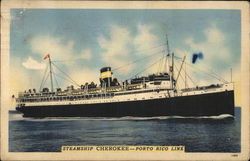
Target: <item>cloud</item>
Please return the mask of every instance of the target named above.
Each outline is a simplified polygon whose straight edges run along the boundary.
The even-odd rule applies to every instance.
[[[153,27],[154,26],[148,25],[140,25],[140,23],[137,27],[137,34],[133,35],[131,31],[127,28],[116,25],[112,25],[111,28],[108,38],[102,35],[101,34],[98,38],[98,42],[100,46],[103,50],[102,57],[102,59],[106,64],[116,68],[118,67],[122,67],[124,68],[119,68],[118,71],[121,75],[126,75],[130,74],[133,70],[135,70],[138,65],[139,64],[132,64],[130,63],[134,61],[134,59],[138,59],[143,58],[148,55],[159,52],[159,49],[151,50],[148,52],[145,51],[155,46],[158,42],[157,36],[152,33]],[[151,63],[152,62],[147,62],[141,65],[144,65],[139,67],[143,69],[145,65]],[[141,51],[136,53],[135,52],[135,51]]]
[[[193,73],[192,75],[197,78],[198,85],[199,84],[205,84],[209,83],[213,79],[215,83],[216,79],[211,77],[209,77],[208,73],[217,73],[220,77],[223,76],[223,78],[229,81],[228,78],[231,76],[227,76],[230,74],[229,69],[231,66],[232,68],[234,64],[233,61],[233,55],[230,49],[230,46],[228,46],[226,34],[221,31],[216,25],[212,25],[205,29],[204,29],[203,33],[205,37],[205,40],[200,42],[195,41],[195,38],[191,36],[184,40],[186,45],[189,47],[185,49],[182,48],[174,50],[179,53],[184,53],[183,56],[187,54],[187,62],[190,63],[192,59],[192,54],[197,52],[201,52],[204,54],[204,58],[202,61],[198,61],[194,66],[195,68],[199,70],[195,71],[194,69],[190,69],[189,73]],[[204,72],[203,73],[199,75],[194,73],[200,70]],[[205,80],[206,78],[211,80]],[[224,73],[228,73],[229,74],[224,74]]]
[[[27,69],[40,70],[45,69],[46,66],[45,63],[40,63],[32,58],[33,57],[28,57],[28,59],[24,62],[21,64]]]
[[[189,51],[189,54],[192,54],[194,52],[198,52],[200,51],[204,53],[204,60],[209,61],[207,62],[214,65],[218,65],[222,62],[230,64],[232,60],[231,55],[232,57],[232,53],[231,53],[229,48],[226,43],[225,34],[221,31],[215,26],[213,26],[204,30],[204,34],[206,38],[206,40],[202,42],[195,42],[193,37],[188,37],[190,38],[186,39],[185,43],[190,47],[191,53]]]
[[[11,80],[10,78],[11,84],[11,90],[10,88],[11,94],[17,95],[17,93],[22,91],[27,90],[27,89],[29,82],[29,77],[28,73],[27,73],[24,71],[18,68],[16,68],[13,66],[11,66],[10,74]]]
[[[54,58],[57,59],[63,57],[61,56],[66,56],[68,57],[71,53],[74,42],[72,41],[68,41],[63,43],[63,39],[58,37],[52,37],[47,35],[43,35],[41,36],[37,36],[32,38],[30,42],[32,52],[36,54],[38,54],[42,57],[47,54],[49,53],[53,59]]]
[[[26,90],[36,88],[37,92],[39,90],[40,84],[42,80],[42,78],[44,71],[40,70],[24,70],[24,68],[17,67],[13,66],[11,66],[10,71],[11,85],[10,90],[12,95],[13,94],[17,96],[18,92],[22,92]]]
[[[138,33],[135,37],[134,39],[134,43],[137,48],[140,52],[140,50],[145,50],[155,46],[156,46],[158,43],[159,45],[157,36],[152,33],[151,32],[153,28],[153,26],[149,25],[138,25],[137,27]],[[142,52],[140,53],[147,54],[151,54],[148,52]]]
[[[21,89],[17,87],[16,89],[19,89],[19,91],[23,91],[29,88],[40,87],[40,83],[45,70],[41,70],[46,68],[46,62],[42,58],[49,53],[52,61],[57,60],[62,60],[64,65],[66,64],[66,68],[65,66],[59,68],[69,75],[72,73],[67,73],[67,71],[74,71],[73,74],[74,76],[73,80],[81,82],[82,79],[84,81],[87,76],[80,73],[86,71],[81,68],[86,68],[81,66],[82,67],[76,66],[80,63],[76,61],[70,61],[72,60],[81,59],[89,61],[92,57],[92,53],[91,49],[80,49],[80,52],[75,52],[75,42],[72,40],[66,40],[62,37],[54,37],[47,35],[40,35],[32,37],[29,41],[31,50],[33,55],[39,55],[41,60],[42,61],[35,60],[31,55],[23,62],[18,62],[26,69],[34,69],[32,70],[23,70],[25,77],[17,73],[15,80],[20,80],[23,84],[28,81],[30,86],[32,81],[34,86],[35,87],[30,87],[26,85],[22,85],[26,88]],[[63,88],[71,84],[73,84],[63,79],[60,72],[60,75],[58,69],[53,68],[54,72],[61,77],[55,75],[56,81],[54,78],[54,88],[59,86]],[[50,87],[49,81],[46,81],[44,87]],[[89,71],[87,75],[92,75]],[[57,66],[61,65],[55,62]],[[15,82],[20,86],[20,83]],[[94,77],[87,77],[92,79]],[[98,71],[94,71],[97,73],[98,75]],[[25,80],[24,82],[21,80]],[[58,81],[58,86],[57,84]]]
[[[109,37],[111,38],[107,38],[102,35],[101,34],[98,38],[98,42],[100,46],[104,51],[101,55],[102,59],[106,64],[111,66],[113,67],[117,67],[124,66],[133,60],[132,55],[132,54],[129,50],[129,45],[131,45],[131,41],[133,40],[130,32],[128,29],[116,25],[112,25]],[[127,74],[131,72],[134,69],[135,65],[133,64],[129,66],[128,66],[121,71],[120,72],[120,73]]]
[[[75,60],[79,59],[82,59],[88,61],[92,58],[92,54],[91,49],[81,49],[80,47],[80,52],[76,52],[76,50],[75,41],[71,40],[64,39],[63,37],[55,37],[48,35],[40,35],[36,36],[33,36],[29,41],[31,50],[33,55],[39,55],[41,60],[45,62],[43,59],[45,55],[50,54],[52,61],[61,61],[68,66],[66,67],[71,69],[73,65],[78,63],[80,63]],[[34,60],[30,57],[26,61],[22,63],[25,68],[30,69],[44,69],[44,67],[43,63],[40,63]]]
[[[54,37],[47,35],[37,35],[39,36],[32,37],[30,41],[31,51],[35,54],[37,54],[41,56],[42,59],[48,52],[53,60],[68,60],[72,59],[79,58],[87,60],[90,60],[92,56],[91,50],[89,49],[82,49],[80,53],[77,53],[75,50],[75,41],[71,40],[67,40],[62,37]]]
[[[86,50],[82,50],[80,54],[80,58],[79,56],[80,59],[89,60],[92,58],[92,53],[90,49],[84,49]]]
[[[28,84],[31,82],[29,80],[29,76],[25,71],[21,70],[24,68],[16,68],[15,66],[11,66],[10,71],[10,85],[10,94],[16,96],[14,97],[18,97],[18,93],[21,92],[22,92],[30,88]],[[8,108],[12,109],[13,111],[15,108],[15,104],[12,99],[11,104]]]
[[[188,54],[188,51],[184,49],[182,49],[176,48],[174,51],[174,53],[180,57],[183,57]]]
[[[130,42],[131,42],[131,38],[130,31],[127,29],[123,27],[115,25],[112,25],[111,28],[110,35],[110,39],[105,38],[102,34],[98,39],[99,44],[102,48],[107,50],[106,54],[113,56],[114,55],[124,55],[128,54],[127,48]],[[122,51],[124,52],[121,52]]]
[[[74,68],[78,70],[74,70],[70,75],[70,77],[80,85],[87,83],[85,82],[91,83],[92,81],[99,85],[99,80],[100,74],[98,69],[93,69],[86,67],[75,67],[77,68]],[[69,85],[69,82],[66,82],[67,85]]]
[[[184,88],[185,74],[185,68],[187,71],[187,77],[188,86],[190,87],[198,85],[199,86],[205,85],[222,83],[222,79],[230,82],[230,68],[233,68],[234,73],[240,73],[240,69],[237,64],[237,62],[234,62],[235,55],[232,53],[231,46],[228,45],[230,40],[226,33],[221,30],[216,25],[212,24],[203,30],[203,31],[204,41],[197,41],[195,36],[190,36],[183,39],[187,47],[177,48],[173,51],[177,56],[183,58],[186,54],[186,61],[189,65],[183,66],[181,73],[181,75],[178,80],[178,85],[180,88]],[[191,65],[192,59],[192,53],[202,52],[204,56],[204,59],[200,61],[193,65]],[[175,59],[175,65],[179,68],[181,64],[181,59],[179,60]],[[177,75],[178,71],[175,67],[175,76]],[[234,80],[238,82],[240,80],[236,80],[237,76],[234,76]]]
[[[215,44],[219,44],[224,43],[225,39],[225,37],[223,33],[214,25],[211,25],[213,26],[204,30],[204,34],[206,35],[207,39],[207,43]]]

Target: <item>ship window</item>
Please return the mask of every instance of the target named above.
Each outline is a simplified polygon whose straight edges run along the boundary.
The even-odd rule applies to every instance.
[[[160,85],[162,83],[160,82],[154,82],[154,85]]]

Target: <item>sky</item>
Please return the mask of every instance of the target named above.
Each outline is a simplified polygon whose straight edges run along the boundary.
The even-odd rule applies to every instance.
[[[12,93],[23,91],[32,88],[39,89],[48,61],[42,58],[49,53],[54,64],[62,71],[68,75],[78,84],[82,84],[93,81],[99,85],[100,68],[107,66],[112,67],[114,75],[119,81],[123,81],[132,77],[138,73],[142,76],[150,73],[157,72],[161,66],[157,61],[166,53],[166,35],[167,35],[171,53],[174,52],[176,57],[182,58],[186,55],[187,71],[194,82],[193,84],[201,85],[221,82],[206,73],[214,73],[230,82],[230,68],[232,68],[234,81],[239,81],[241,50],[241,14],[239,10],[174,10],[168,9],[164,10],[148,9],[121,9],[117,10],[113,9],[11,9],[10,40],[10,56],[12,88]],[[56,74],[53,86],[65,88],[73,83],[62,79],[63,75],[55,66],[53,70]],[[203,52],[203,59],[198,59],[196,63],[192,65],[192,55],[199,52]],[[180,59],[175,61],[177,66],[181,64]],[[49,80],[43,87],[50,87]],[[190,81],[188,86],[193,86]]]

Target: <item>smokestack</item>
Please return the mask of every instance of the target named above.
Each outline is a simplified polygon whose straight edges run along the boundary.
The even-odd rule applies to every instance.
[[[106,85],[106,87],[110,87],[110,86],[112,79],[112,74],[111,67],[104,67],[100,69],[100,81],[102,88],[104,85],[105,83]]]

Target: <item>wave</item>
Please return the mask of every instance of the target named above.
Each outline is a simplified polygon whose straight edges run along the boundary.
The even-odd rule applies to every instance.
[[[231,118],[235,117],[229,114],[220,114],[222,115],[214,116],[163,116],[147,117],[135,117],[129,116],[118,118],[107,118],[105,119],[114,120],[158,120],[175,119],[220,119]]]
[[[10,113],[9,116],[9,120],[23,120],[24,119],[21,113]]]
[[[118,120],[123,121],[135,120],[133,121],[140,120],[160,120],[179,119],[210,119],[217,120],[229,118],[233,118],[235,117],[229,114],[223,114],[216,116],[163,116],[145,117],[135,117],[131,116],[119,117],[54,117],[36,118],[23,118],[21,114],[12,114],[12,116],[10,116],[10,120],[17,120],[36,121],[64,121],[83,120]]]

